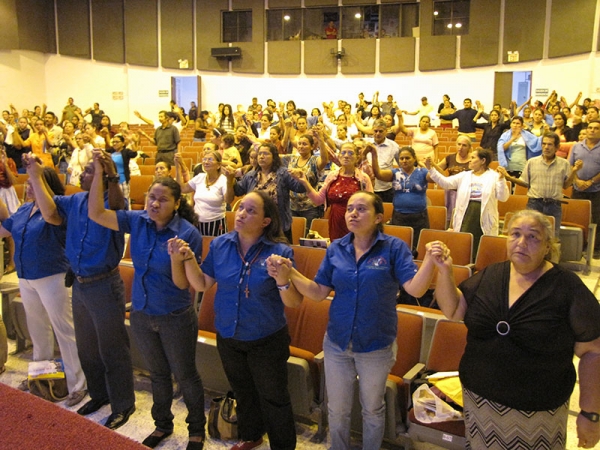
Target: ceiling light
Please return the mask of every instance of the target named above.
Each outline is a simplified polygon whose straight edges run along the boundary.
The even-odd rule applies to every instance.
[[[452,23],[449,23],[447,26],[447,28],[451,28],[450,29],[453,27]]]
[[[290,20],[290,16],[288,15],[286,15],[283,17],[285,21],[289,21]]]
[[[361,17],[361,13],[356,13],[355,16],[356,19],[360,19]]]
[[[458,23],[454,26],[457,28],[461,28],[462,26],[462,24],[460,23]]]
[[[437,11],[435,11],[433,12],[434,16],[436,16],[440,13]]]

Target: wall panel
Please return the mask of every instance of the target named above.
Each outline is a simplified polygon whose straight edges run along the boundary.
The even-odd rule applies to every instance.
[[[194,68],[193,57],[193,0],[160,0],[161,22],[161,66],[169,68],[180,68],[179,60],[188,60],[190,70]]]
[[[0,50],[19,49],[19,26],[4,26],[0,28]],[[0,0],[0,16],[5,24],[18,24],[16,1],[14,0]]]
[[[225,47],[229,45],[221,42],[221,11],[228,10],[228,0],[220,0],[208,2],[201,0],[196,0],[196,67],[200,70],[204,70],[225,72],[229,70],[229,62],[225,59],[217,59],[211,56],[211,48],[216,47]]]
[[[45,53],[57,53],[56,43],[55,14],[53,2],[43,2],[41,3],[36,0],[19,0],[16,4],[19,41],[19,48],[23,50],[39,51]]]
[[[301,74],[301,41],[270,41],[268,44],[268,74]]]
[[[232,60],[232,68],[233,72],[242,73],[264,73],[264,59],[265,25],[264,0],[232,0],[232,6],[233,10],[252,10],[252,42],[237,43],[233,43],[234,46],[239,46],[242,50],[242,57]]]
[[[300,8],[301,6],[301,0],[269,0],[268,3],[268,7],[271,8]]]
[[[92,0],[93,58],[97,60],[116,63],[125,63],[124,20],[124,0]]]
[[[336,75],[338,70],[338,65],[336,57],[330,53],[331,49],[337,49],[337,41],[325,40],[309,40],[304,42],[304,73],[308,75]]]
[[[469,27],[469,34],[461,37],[460,67],[464,68],[484,66],[497,64],[498,60],[501,7],[501,0],[471,0]]]
[[[415,69],[415,45],[416,39],[411,37],[403,38],[389,38],[380,40],[380,48],[379,71],[382,73],[413,72]]]
[[[519,57],[521,62],[526,61],[541,60],[543,56],[543,46],[546,11],[546,0],[529,0],[525,8],[522,0],[505,0],[504,36],[502,62],[508,63],[507,51],[519,51]]]
[[[156,0],[126,0],[124,9],[125,31],[125,58],[127,63],[131,64],[156,67],[158,66],[158,10]]]
[[[553,1],[551,8],[550,31],[550,38],[548,56],[551,58],[586,53],[592,51],[594,23],[596,4],[596,0],[578,0],[574,1]]]
[[[335,0],[304,0],[304,3],[305,7],[326,6],[337,6],[339,1]]]
[[[419,70],[423,71],[442,70],[456,69],[456,60],[457,40],[456,36],[424,36],[422,35],[420,39],[419,56]]]
[[[60,54],[70,56],[84,58],[91,58],[90,19],[89,0],[56,0],[58,31],[58,49]]]
[[[375,74],[376,48],[377,39],[344,39],[342,42],[342,46],[345,50],[345,55],[341,61],[341,72],[344,74]]]

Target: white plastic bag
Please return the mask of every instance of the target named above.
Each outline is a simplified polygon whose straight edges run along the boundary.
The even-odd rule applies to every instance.
[[[423,423],[434,423],[447,421],[460,420],[464,419],[461,412],[455,410],[447,403],[434,394],[427,384],[422,384],[413,394],[414,413],[417,420]]]

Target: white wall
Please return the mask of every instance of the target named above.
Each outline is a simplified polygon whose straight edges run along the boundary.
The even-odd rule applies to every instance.
[[[483,68],[403,74],[347,77],[341,74],[331,77],[248,75],[163,69],[105,63],[55,55],[44,55],[32,52],[16,51],[0,51],[0,66],[2,70],[0,80],[0,108],[4,109],[12,102],[17,108],[32,107],[45,101],[51,110],[60,113],[68,97],[74,97],[76,104],[84,109],[97,102],[114,122],[125,120],[135,123],[134,109],[154,120],[159,110],[168,108],[172,76],[200,75],[202,79],[202,109],[215,110],[219,102],[247,106],[255,95],[263,105],[269,97],[278,102],[293,99],[299,108],[310,109],[327,101],[342,99],[355,103],[358,92],[363,91],[368,98],[378,89],[382,100],[391,93],[402,109],[412,110],[417,108],[424,94],[435,107],[439,104],[443,94],[449,94],[458,107],[466,96],[479,101],[491,109],[493,98],[494,76],[495,71],[532,71],[532,92],[537,88],[555,89],[571,102],[581,90],[585,97],[600,97],[600,67],[597,54],[590,54],[536,62],[492,66]],[[113,92],[123,92],[124,100],[113,100]],[[159,97],[159,90],[169,90],[169,97]]]

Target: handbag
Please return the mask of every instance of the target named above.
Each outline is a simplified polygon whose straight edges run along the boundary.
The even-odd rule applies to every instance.
[[[37,361],[29,363],[28,376],[28,387],[30,392],[35,395],[51,402],[55,402],[63,400],[68,397],[68,389],[62,360],[58,359],[57,360]]]
[[[238,432],[236,408],[237,406],[235,396],[230,390],[225,396],[212,399],[209,412],[208,425],[208,433],[212,438],[222,440],[238,440]]]

